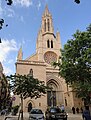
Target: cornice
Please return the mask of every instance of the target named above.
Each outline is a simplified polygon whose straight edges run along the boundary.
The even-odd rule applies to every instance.
[[[14,64],[18,65],[16,64],[22,64],[33,65],[37,65],[46,66],[45,62],[39,61],[33,61],[23,60],[19,60]]]

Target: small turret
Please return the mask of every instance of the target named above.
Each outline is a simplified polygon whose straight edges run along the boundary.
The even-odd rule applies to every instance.
[[[21,46],[18,52],[17,61],[20,60],[22,60],[23,56],[22,50],[22,46]]]
[[[36,45],[36,54],[38,51],[38,49],[42,47],[42,33],[41,28],[38,33]]]
[[[62,48],[61,42],[60,33],[58,30],[56,34],[56,39],[58,43],[60,48]]]

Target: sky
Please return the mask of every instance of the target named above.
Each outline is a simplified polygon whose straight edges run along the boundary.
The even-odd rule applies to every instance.
[[[41,25],[42,15],[45,9],[46,3],[48,6],[49,10],[52,15],[54,28],[54,32],[55,34],[57,30],[58,31],[60,32],[62,47],[67,43],[67,40],[71,39],[73,34],[75,33],[78,28],[81,31],[85,31],[91,22],[91,0],[81,0],[81,4],[77,4],[73,1],[75,0],[13,0],[13,2],[12,6],[10,6],[6,5],[6,1],[4,0],[0,0],[0,18],[4,18],[5,22],[5,23],[2,30],[0,30],[0,38],[2,39],[2,43],[0,43],[0,61],[1,61],[3,66],[4,72],[7,75],[13,74],[16,72],[15,68],[15,64],[17,57],[18,51],[20,47],[21,46],[22,46],[23,52],[23,59],[25,59],[35,53],[36,49],[36,43],[37,35]],[[6,25],[6,24],[8,24],[7,28]]]

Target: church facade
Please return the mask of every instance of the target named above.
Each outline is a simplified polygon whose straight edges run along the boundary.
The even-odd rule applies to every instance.
[[[18,53],[16,65],[16,74],[22,74],[20,75],[29,74],[29,73],[31,69],[33,73],[33,77],[39,79],[37,80],[43,81],[46,83],[44,84],[53,88],[53,90],[52,91],[48,90],[46,95],[41,97],[41,98],[36,99],[32,99],[28,98],[24,100],[24,106],[23,108],[25,112],[30,111],[30,110],[32,107],[41,108],[44,112],[48,106],[52,106],[52,105],[56,106],[65,105],[65,108],[70,109],[74,106],[82,106],[82,101],[74,96],[76,95],[74,93],[73,95],[72,89],[68,87],[67,86],[64,79],[58,75],[59,71],[59,69],[52,66],[52,64],[54,61],[58,61],[59,56],[61,55],[60,51],[61,47],[61,43],[60,34],[57,30],[56,34],[54,34],[54,29],[53,25],[52,16],[48,9],[47,5],[42,16],[42,20],[41,27],[38,33],[36,44],[36,53],[33,55],[23,60],[22,49],[21,47]],[[20,102],[20,98],[16,96],[16,101],[15,99],[14,104],[19,104]]]

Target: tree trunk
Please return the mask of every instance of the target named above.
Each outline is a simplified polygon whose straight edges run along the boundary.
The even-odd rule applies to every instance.
[[[23,97],[21,93],[21,120],[23,120]]]

